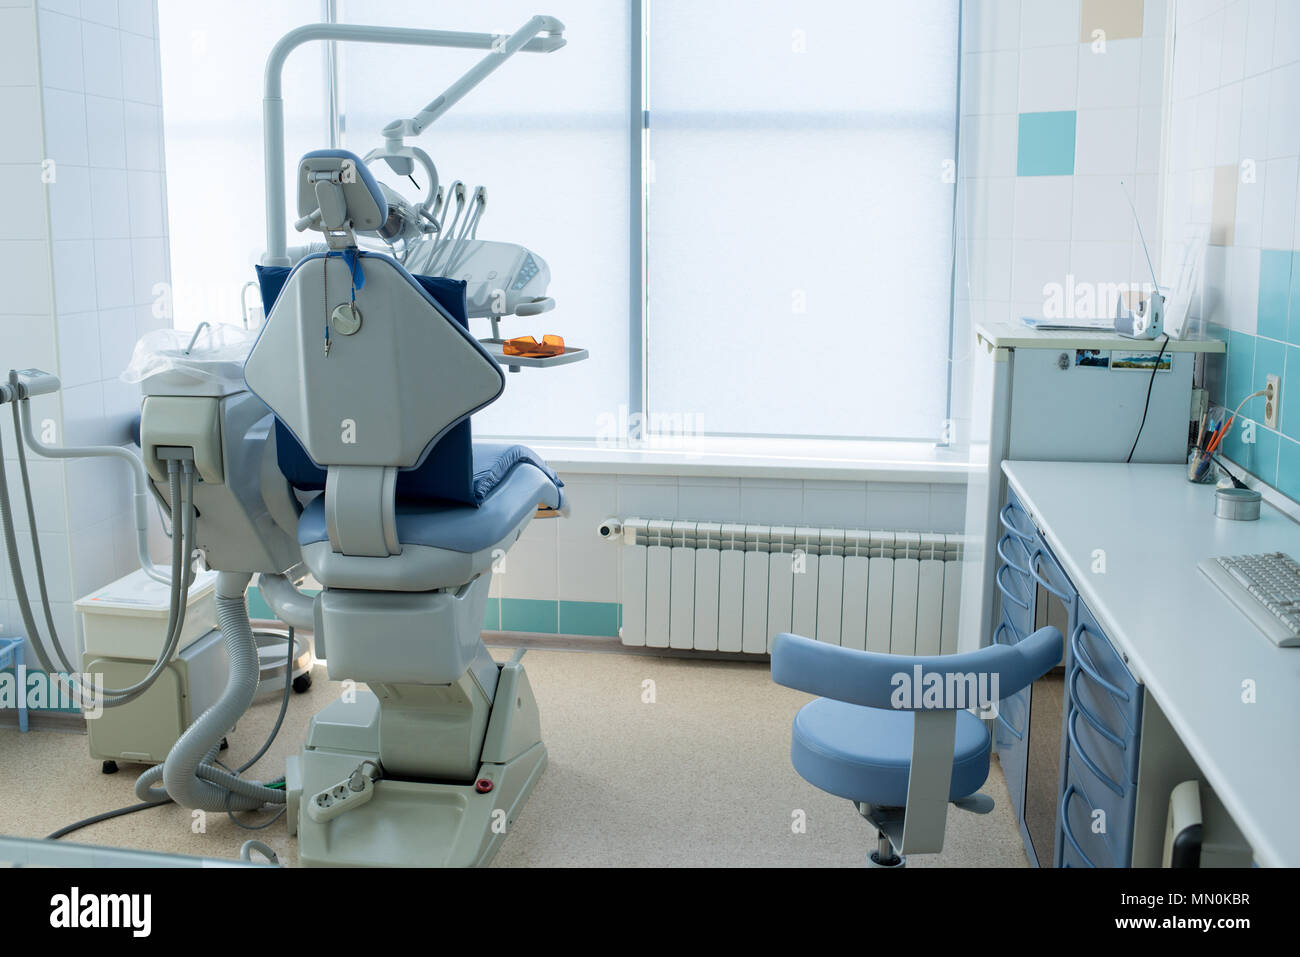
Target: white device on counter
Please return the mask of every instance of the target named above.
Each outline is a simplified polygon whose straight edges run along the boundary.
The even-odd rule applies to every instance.
[[[1288,555],[1279,552],[1256,555],[1227,556],[1205,559],[1197,564],[1200,569],[1246,617],[1253,624],[1278,646],[1287,647],[1300,645],[1300,566]]]

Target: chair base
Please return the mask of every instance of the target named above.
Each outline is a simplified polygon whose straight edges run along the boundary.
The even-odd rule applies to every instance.
[[[508,760],[482,763],[474,782],[440,782],[380,777],[375,783],[373,798],[355,809],[323,822],[313,819],[305,809],[311,796],[346,779],[365,760],[379,762],[379,702],[370,692],[359,692],[354,703],[334,702],[313,719],[306,748],[288,761],[286,786],[289,793],[288,818],[298,840],[298,858],[300,866],[465,867],[489,865],[547,765],[547,750],[537,734],[537,708],[521,666],[519,670],[517,691],[498,700],[510,706],[492,718],[505,726],[498,739],[514,741]],[[512,730],[524,732],[529,741],[521,743]]]
[[[888,862],[882,863],[879,851],[873,851],[868,854],[866,867],[871,868],[894,869],[904,869],[907,865],[907,861],[906,856],[902,855],[894,854],[892,860]]]

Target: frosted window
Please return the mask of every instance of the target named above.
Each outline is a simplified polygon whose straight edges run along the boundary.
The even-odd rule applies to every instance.
[[[289,30],[321,18],[320,0],[224,0],[219,5],[160,0],[158,7],[174,325],[188,330],[203,322],[240,323],[240,288],[255,277],[253,267],[266,248],[262,116],[264,65],[274,43]],[[292,165],[303,152],[329,144],[322,44],[310,42],[289,55],[284,72],[286,159]],[[295,200],[293,188],[288,188],[286,210]]]
[[[503,319],[502,336],[562,334],[568,342],[590,349],[589,361],[553,370],[527,370],[508,377],[505,394],[475,418],[475,434],[590,438],[596,434],[601,414],[628,402],[628,299],[630,31],[628,5],[607,0],[503,0],[489,4],[433,4],[413,2],[343,3],[342,18],[348,22],[510,34],[539,11],[565,22],[567,46],[549,54],[518,53],[411,144],[428,151],[445,185],[459,179],[469,186],[486,185],[489,194],[478,237],[524,244],[549,263],[556,309],[539,317]],[[341,44],[340,92],[345,146],[361,154],[382,143],[378,132],[391,120],[413,116],[484,55],[479,51],[411,48]],[[386,183],[413,198],[417,190],[380,165],[374,170]],[[482,338],[490,332],[487,320],[474,320],[473,332]]]
[[[651,413],[682,417],[702,432],[938,439],[945,414],[949,320],[954,138],[957,77],[958,4],[953,0],[799,3],[770,0],[652,0],[649,9],[649,151],[653,173],[648,187],[648,400]]]

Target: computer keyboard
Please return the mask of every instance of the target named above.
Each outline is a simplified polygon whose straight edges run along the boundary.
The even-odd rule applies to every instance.
[[[1278,646],[1300,646],[1300,565],[1287,554],[1277,552],[1254,555],[1227,556],[1205,559],[1197,564],[1200,569],[1256,627]]]

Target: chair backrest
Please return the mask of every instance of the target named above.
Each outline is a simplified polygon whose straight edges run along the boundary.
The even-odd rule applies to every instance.
[[[774,640],[771,657],[772,678],[777,683],[828,698],[869,707],[893,710],[964,710],[982,705],[970,691],[991,690],[994,701],[1017,692],[1047,672],[1060,661],[1064,641],[1059,630],[1046,626],[1014,645],[995,644],[971,652],[930,656],[911,656],[864,651],[832,645],[791,634],[780,634]]]
[[[354,231],[382,221],[386,215],[384,196],[358,157],[343,151],[319,151],[305,157],[300,167],[299,210],[306,224],[325,233],[331,251],[305,258],[292,270],[245,364],[245,379],[249,389],[266,403],[314,463],[326,468],[326,512],[331,544],[345,554],[380,556],[401,553],[394,526],[397,471],[419,468],[440,438],[471,414],[495,400],[504,388],[504,373],[487,352],[391,257],[357,250]]]

